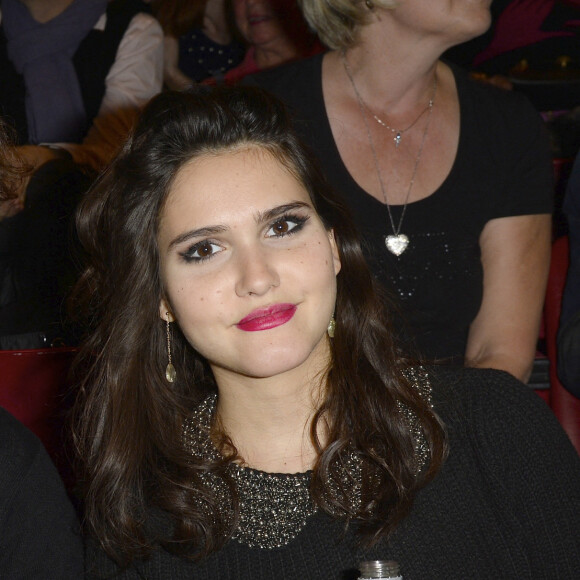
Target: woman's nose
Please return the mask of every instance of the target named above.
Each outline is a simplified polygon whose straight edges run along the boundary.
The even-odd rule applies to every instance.
[[[251,295],[262,295],[266,293],[273,287],[279,286],[280,281],[276,267],[272,258],[265,249],[249,249],[240,252],[238,264],[238,277],[235,290],[237,295],[241,297]]]

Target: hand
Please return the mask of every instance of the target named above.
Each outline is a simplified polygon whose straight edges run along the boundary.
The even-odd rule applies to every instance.
[[[496,23],[494,35],[490,45],[475,57],[473,64],[476,66],[498,55],[539,42],[548,38],[572,36],[575,32],[569,31],[545,31],[540,28],[554,7],[555,0],[513,0],[500,15]],[[580,26],[580,20],[571,20],[566,23],[566,27],[575,27]],[[580,6],[580,0],[573,0],[573,4]]]

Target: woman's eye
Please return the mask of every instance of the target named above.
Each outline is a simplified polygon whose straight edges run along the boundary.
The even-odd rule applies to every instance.
[[[200,261],[208,259],[223,249],[218,244],[208,241],[202,241],[190,247],[187,251],[182,253],[183,258],[187,261]]]
[[[281,237],[293,233],[297,233],[302,227],[308,218],[290,217],[284,217],[277,220],[272,224],[267,233],[268,236]]]

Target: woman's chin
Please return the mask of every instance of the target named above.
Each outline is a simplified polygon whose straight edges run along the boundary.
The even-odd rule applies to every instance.
[[[294,344],[289,344],[288,347],[264,348],[256,352],[244,355],[238,364],[225,365],[212,365],[215,375],[219,376],[221,369],[229,374],[255,379],[266,379],[278,377],[282,378],[285,374],[290,374],[301,369],[310,376],[313,369],[320,370],[325,366],[325,362],[329,359],[329,355],[316,350],[310,352],[297,350]]]

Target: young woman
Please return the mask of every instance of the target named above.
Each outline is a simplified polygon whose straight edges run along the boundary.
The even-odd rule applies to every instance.
[[[296,139],[282,105],[257,89],[238,87],[159,96],[152,101],[123,151],[87,198],[78,216],[79,234],[91,261],[82,280],[94,326],[80,363],[87,369],[78,408],[77,442],[84,469],[86,520],[90,537],[87,577],[150,578],[355,578],[360,559],[398,560],[405,578],[570,577],[579,566],[580,460],[543,402],[506,373],[476,370],[437,371],[413,365],[399,356],[380,296],[365,262],[349,218],[313,165],[311,156]]]

